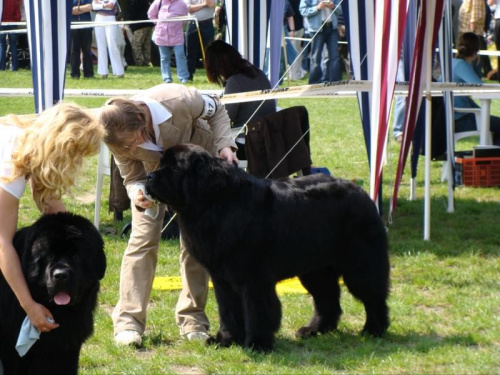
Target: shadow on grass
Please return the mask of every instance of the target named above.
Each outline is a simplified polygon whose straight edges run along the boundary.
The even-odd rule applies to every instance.
[[[138,350],[147,350],[147,348],[157,347],[158,346],[171,347],[178,344],[178,338],[174,340],[172,335],[160,333],[150,333],[144,336],[144,341],[143,346]]]
[[[424,209],[424,202],[421,198],[414,201],[398,200],[398,206],[393,215],[393,223],[389,227],[390,250],[391,254],[400,255],[418,252],[430,252],[439,257],[457,256],[463,254],[469,254],[473,253],[490,256],[500,256],[500,238],[497,234],[498,220],[500,209],[500,189],[498,193],[499,198],[496,202],[488,201],[480,202],[473,199],[455,199],[455,212],[447,213],[447,202],[446,197],[439,197],[431,199],[430,241],[423,241]],[[387,215],[382,218],[387,222]]]
[[[274,352],[267,354],[258,353],[248,350],[249,357],[256,362],[264,361],[268,362],[283,363],[290,367],[308,366],[315,364],[338,370],[345,370],[351,368],[358,368],[369,361],[378,362],[395,354],[404,352],[425,354],[437,348],[454,346],[469,347],[479,345],[469,334],[444,337],[440,335],[411,333],[404,335],[388,333],[382,338],[375,338],[364,335],[337,331],[303,340],[295,340],[284,338],[279,338]]]

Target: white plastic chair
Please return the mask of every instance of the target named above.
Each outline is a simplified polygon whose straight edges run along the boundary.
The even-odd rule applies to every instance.
[[[474,136],[479,136],[480,132],[478,126],[481,120],[481,108],[453,108],[453,111],[457,113],[465,113],[467,114],[472,113],[475,115],[476,123],[476,130],[467,131],[461,132],[454,132],[454,145],[461,139]],[[449,161],[448,160],[443,163],[441,179],[443,182],[447,180],[447,175],[448,165]]]
[[[472,113],[475,115],[476,121],[476,130],[467,131],[463,132],[455,132],[454,135],[454,140],[455,144],[458,140],[465,138],[473,136],[479,136],[480,132],[478,126],[480,124],[481,118],[481,109],[479,108],[453,108],[454,112],[459,113]]]
[[[103,179],[104,175],[110,175],[110,153],[108,148],[105,143],[101,143],[100,151],[98,157],[97,177],[96,192],[95,203],[94,224],[98,230],[99,228],[100,218],[101,200]]]

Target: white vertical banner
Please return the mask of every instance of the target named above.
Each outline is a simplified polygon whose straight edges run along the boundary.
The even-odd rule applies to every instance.
[[[45,0],[28,0],[25,4],[32,76],[35,100],[35,109],[38,113],[51,106],[63,99],[65,79],[66,58],[68,48],[71,17],[72,0],[57,1]]]

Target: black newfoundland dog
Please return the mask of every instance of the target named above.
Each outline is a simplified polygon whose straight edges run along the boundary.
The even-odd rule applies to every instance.
[[[365,305],[366,319],[363,331],[374,336],[381,336],[389,326],[387,299],[389,291],[389,263],[386,230],[374,204],[365,191],[351,182],[319,174],[283,181],[275,181],[255,178],[225,161],[211,156],[200,147],[192,145],[177,145],[165,151],[159,169],[149,174],[146,189],[153,198],[167,204],[177,212],[180,229],[188,251],[209,270],[214,286],[220,314],[220,328],[215,338],[208,340],[225,347],[235,343],[261,351],[273,350],[275,332],[279,329],[281,318],[281,306],[274,287],[278,281],[296,276],[314,299],[314,313],[310,322],[295,333],[297,337],[304,338],[335,330],[341,315],[339,278],[342,277],[349,291]]]
[[[0,358],[6,375],[15,374],[77,374],[79,355],[82,344],[93,333],[93,313],[96,306],[100,282],[105,273],[106,263],[103,240],[99,232],[90,221],[80,216],[69,213],[45,214],[32,225],[19,230],[14,237],[14,245],[19,255],[24,273],[34,300],[44,305],[49,309],[60,326],[48,333],[41,333],[40,337],[24,356],[20,357],[15,347],[22,323],[26,316],[3,276],[0,273]]]

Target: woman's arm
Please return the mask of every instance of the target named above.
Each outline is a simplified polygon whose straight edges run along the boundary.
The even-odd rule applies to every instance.
[[[192,4],[187,4],[189,13],[195,13],[204,8],[207,7],[211,8],[215,7],[215,1],[213,0],[206,0],[202,3],[194,5]]]
[[[46,327],[49,331],[60,326],[57,324],[53,324],[46,321],[46,317],[54,318],[48,309],[34,301],[28,288],[26,280],[21,267],[20,260],[13,245],[13,239],[17,228],[19,200],[11,194],[0,188],[0,211],[3,215],[2,224],[0,227],[0,269],[7,282],[13,291],[21,306],[27,314],[29,319],[33,325],[42,331]]]
[[[85,5],[78,6],[74,6],[72,9],[72,15],[80,15],[92,11],[92,4],[83,4]]]
[[[148,17],[150,20],[154,20],[158,19],[159,15],[160,6],[160,2],[159,0],[155,0],[150,6],[147,13]]]

